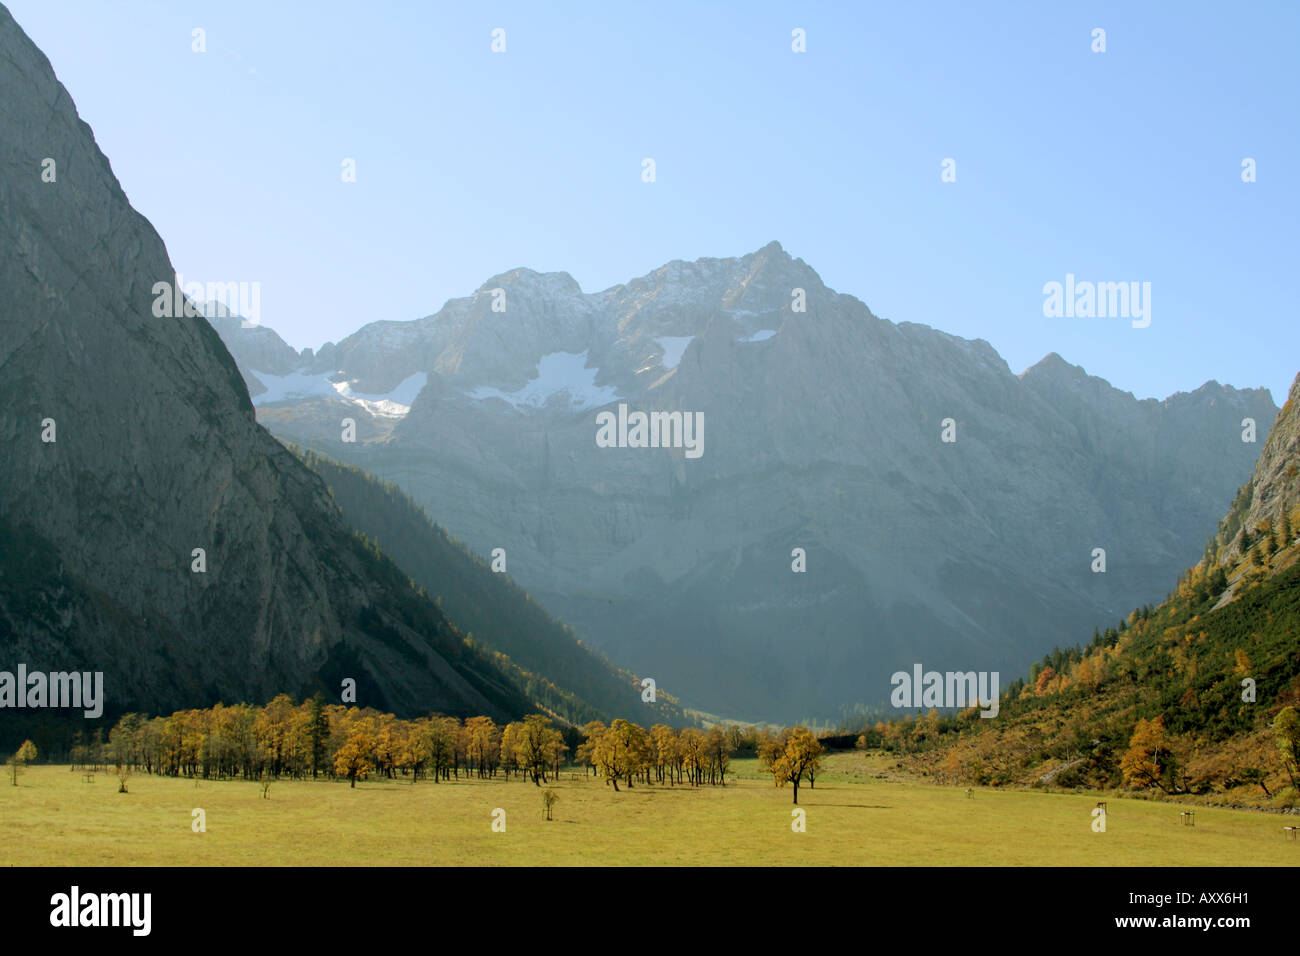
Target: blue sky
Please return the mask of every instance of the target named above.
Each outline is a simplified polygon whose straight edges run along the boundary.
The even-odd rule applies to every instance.
[[[1269,388],[1280,405],[1300,366],[1296,312],[1300,155],[1300,3],[547,4],[78,2],[7,0],[13,16],[50,58],[134,204],[157,228],[186,279],[260,281],[261,319],[297,348],[339,339],[372,319],[417,319],[514,266],[570,272],[588,292],[620,283],[673,259],[742,255],[775,240],[881,316],[990,340],[1017,373],[1052,350],[1140,397],[1162,397],[1209,380]],[[1135,330],[1126,319],[1044,318],[1042,286],[1069,273],[1081,280],[1151,282],[1152,325]],[[1256,159],[1258,182],[1241,182],[1242,158]],[[791,52],[791,30],[806,30],[807,53]],[[655,158],[657,182],[641,182],[642,158]],[[341,161],[356,159],[357,182],[341,182]],[[1106,29],[1106,53],[1092,53],[1092,29]],[[207,53],[191,51],[193,28],[206,30]],[[505,29],[506,53],[491,53],[491,31]],[[940,182],[943,159],[955,159],[957,182]]]

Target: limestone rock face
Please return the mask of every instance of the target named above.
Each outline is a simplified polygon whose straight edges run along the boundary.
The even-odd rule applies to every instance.
[[[989,344],[876,317],[861,301],[826,288],[812,268],[773,243],[740,258],[674,262],[621,286],[585,295],[568,275],[513,269],[423,320],[370,324],[302,365],[302,376],[328,376],[374,398],[424,375],[423,389],[399,414],[371,415],[359,400],[312,390],[258,403],[259,417],[273,432],[361,466],[402,486],[444,526],[480,553],[506,548],[511,573],[549,608],[617,661],[708,712],[777,720],[838,716],[842,709],[887,701],[890,674],[918,662],[942,670],[999,670],[1008,681],[1054,645],[1078,643],[1141,604],[1159,599],[1200,549],[1253,465],[1259,446],[1242,443],[1240,421],[1253,416],[1263,437],[1277,412],[1268,391],[1207,384],[1191,393],[1143,402],[1053,355],[1017,377]],[[597,414],[622,404],[633,410],[703,413],[703,455],[691,460],[681,448],[597,448]],[[356,417],[358,442],[340,442],[340,419]],[[806,550],[807,572],[792,571],[794,548]],[[1105,549],[1106,573],[1092,572],[1096,548]],[[953,419],[956,441],[942,442],[945,419]]]
[[[200,316],[155,317],[155,282],[174,282],[174,271],[158,233],[132,207],[48,61],[0,6],[0,439],[6,457],[0,475],[0,666],[104,671],[107,708],[160,710],[243,699],[260,703],[281,692],[301,693],[321,684],[334,696],[344,676],[357,680],[357,703],[415,713],[436,709],[505,715],[526,706],[464,643],[432,604],[413,593],[403,575],[352,536],[319,480],[258,424],[239,370],[211,325]],[[53,420],[54,442],[43,441],[45,419]],[[195,549],[202,549],[206,571],[194,571]],[[54,160],[52,182],[42,177],[46,158]]]
[[[1289,396],[1264,442],[1250,482],[1249,503],[1241,528],[1254,530],[1264,523],[1275,533],[1280,527],[1283,511],[1292,512],[1300,503],[1300,375],[1289,390]],[[1240,534],[1236,534],[1230,553],[1240,553]],[[1292,541],[1300,531],[1300,527],[1292,527]]]

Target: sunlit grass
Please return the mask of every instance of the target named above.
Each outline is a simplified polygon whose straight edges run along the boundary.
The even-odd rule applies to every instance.
[[[1196,827],[1182,826],[1178,805],[1105,796],[1109,811],[1105,835],[1090,830],[1096,795],[977,790],[970,799],[962,789],[877,780],[861,754],[835,755],[814,789],[800,788],[800,805],[807,813],[807,832],[791,832],[791,793],[762,778],[754,761],[736,761],[739,783],[722,789],[638,785],[618,793],[580,772],[550,784],[560,798],[550,823],[544,819],[540,790],[528,782],[463,780],[446,783],[370,780],[350,789],[345,782],[279,781],[264,800],[257,783],[134,776],[120,795],[115,776],[100,774],[89,784],[66,766],[35,766],[21,773],[18,787],[0,784],[0,862],[12,865],[708,865],[1085,865],[1089,866],[1270,865],[1300,863],[1300,841],[1287,840],[1281,827],[1297,818],[1223,809],[1196,809]],[[207,833],[191,832],[192,809],[205,810]],[[492,811],[506,810],[506,833],[492,833]]]

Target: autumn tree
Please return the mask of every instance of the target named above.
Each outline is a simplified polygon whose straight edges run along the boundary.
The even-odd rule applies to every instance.
[[[286,768],[286,759],[290,744],[290,724],[295,705],[293,698],[286,694],[280,694],[264,706],[253,717],[253,729],[258,750],[265,755],[266,771],[274,778],[278,778]],[[238,739],[243,734],[233,733],[232,738]],[[233,729],[237,722],[232,722]]]
[[[1173,793],[1171,783],[1175,769],[1173,755],[1169,745],[1163,718],[1158,716],[1149,720],[1139,718],[1133,732],[1128,749],[1121,759],[1121,768],[1125,781],[1131,786],[1142,788],[1157,787],[1166,793]]]
[[[560,730],[553,728],[548,732],[547,751],[548,764],[551,768],[556,779],[558,779],[561,765],[569,749],[563,734]]]
[[[479,716],[467,719],[465,724],[466,750],[470,766],[474,768],[480,778],[494,776],[500,761],[501,741],[501,731],[491,717]]]
[[[430,758],[428,721],[423,719],[411,722],[408,732],[405,736],[403,747],[399,755],[399,766],[404,770],[409,770],[412,775],[412,784],[416,783],[423,775]]]
[[[502,729],[501,748],[501,767],[508,780],[512,773],[520,769],[517,756],[519,740],[522,732],[523,726],[521,722],[510,722]]]
[[[11,781],[13,786],[17,786],[17,779],[20,769],[37,759],[37,749],[31,740],[25,740],[18,750],[10,757],[8,762],[11,770]]]
[[[455,725],[455,732],[451,735],[452,753],[451,769],[454,776],[458,779],[461,768],[465,768],[468,777],[468,766],[467,749],[468,739],[463,727],[457,719]],[[448,718],[454,720],[456,718]]]
[[[392,779],[399,762],[401,753],[405,750],[405,738],[408,731],[407,721],[399,721],[393,714],[386,714],[378,717],[375,722],[375,729],[373,741],[376,771],[387,778]]]
[[[690,727],[681,729],[678,739],[682,760],[688,781],[694,786],[701,786],[703,774],[706,765],[707,737],[704,731],[699,728]]]
[[[661,724],[651,726],[649,733],[655,765],[657,782],[663,783],[666,775],[670,783],[675,783],[673,774],[674,768],[680,764],[679,753],[680,748],[677,734],[671,727]]]
[[[594,752],[598,738],[606,731],[607,727],[601,720],[594,720],[587,723],[583,728],[584,740],[577,748],[574,756],[576,761],[591,770],[593,775],[597,773]]]
[[[729,769],[731,755],[734,751],[734,747],[725,730],[721,727],[715,725],[709,732],[706,739],[706,751],[708,756],[710,777],[710,783],[714,782],[716,774],[716,781],[725,787],[726,775]]]
[[[597,765],[601,773],[613,786],[615,791],[619,791],[618,778],[625,778],[630,786],[632,775],[639,772],[648,760],[648,748],[645,738],[645,731],[639,726],[619,717],[598,739],[594,754]]]
[[[552,725],[549,718],[540,714],[533,714],[525,718],[516,743],[516,759],[521,769],[530,776],[536,786],[545,781],[548,768],[553,768],[559,749],[564,746],[562,737]]]
[[[430,719],[425,732],[425,738],[430,768],[436,783],[439,779],[447,779],[455,763],[461,724],[456,718],[436,716]]]
[[[1281,709],[1275,718],[1272,726],[1275,742],[1284,767],[1291,781],[1293,788],[1300,792],[1300,734],[1300,714],[1294,706],[1289,705]]]
[[[810,771],[815,772],[820,766],[823,747],[814,734],[805,727],[799,726],[783,732],[764,741],[760,748],[760,758],[768,771],[772,773],[778,788],[789,782],[793,787],[793,803],[797,805],[799,784]]]
[[[334,770],[337,775],[346,776],[354,789],[357,778],[365,779],[374,768],[373,755],[375,744],[375,734],[373,721],[364,717],[356,717],[352,722],[344,744],[335,755]]]
[[[1051,665],[1047,665],[1038,673],[1035,685],[1035,693],[1041,695],[1045,693],[1050,683],[1056,676],[1056,672]]]

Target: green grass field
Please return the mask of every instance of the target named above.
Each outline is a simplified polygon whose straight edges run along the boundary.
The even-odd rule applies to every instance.
[[[1082,865],[1086,866],[1281,865],[1300,863],[1300,841],[1285,838],[1282,825],[1300,823],[1294,816],[1208,808],[1196,809],[1196,827],[1183,826],[1178,812],[1183,806],[1108,796],[1107,833],[1090,830],[1096,795],[979,790],[969,799],[962,789],[877,780],[863,754],[833,756],[814,789],[800,788],[807,832],[791,832],[791,793],[762,778],[754,761],[736,761],[739,785],[720,788],[640,786],[617,793],[590,777],[571,780],[567,772],[552,787],[560,798],[549,823],[543,818],[540,791],[529,782],[461,780],[445,783],[369,780],[352,789],[344,782],[274,782],[265,800],[257,783],[135,776],[122,795],[112,774],[98,774],[91,784],[65,766],[35,766],[22,771],[17,788],[0,782],[0,863],[7,865],[312,865]],[[207,832],[191,832],[192,809],[205,810]],[[506,832],[492,832],[492,812],[506,810]]]

